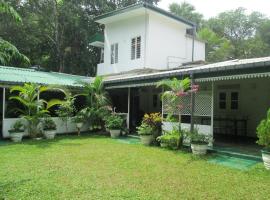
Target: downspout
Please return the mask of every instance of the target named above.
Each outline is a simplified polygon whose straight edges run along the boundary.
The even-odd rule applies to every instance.
[[[195,102],[195,95],[192,91],[191,96],[191,113],[190,128],[190,132],[193,132],[194,130],[194,118]],[[195,40],[196,26],[193,26],[192,31],[192,62],[194,62],[194,60]],[[191,86],[195,85],[194,84],[194,75],[192,74],[190,75],[191,81]]]
[[[147,4],[148,3],[144,2],[145,8],[145,29],[144,44],[144,67],[143,67],[145,70],[146,66],[146,61],[147,55],[146,50],[147,50],[146,46],[147,42],[147,31],[148,23],[147,8]]]
[[[194,57],[195,43],[195,38],[196,30],[196,26],[194,25],[192,29],[192,62],[194,62]]]

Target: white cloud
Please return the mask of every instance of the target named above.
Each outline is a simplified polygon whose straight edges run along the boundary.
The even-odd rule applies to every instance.
[[[204,15],[206,19],[215,16],[221,12],[238,8],[239,7],[243,7],[247,9],[248,13],[255,11],[258,11],[268,16],[269,16],[270,2],[269,0],[161,0],[161,1],[158,6],[163,9],[168,10],[169,4],[174,3],[172,2],[180,3],[185,1],[195,6],[196,10]]]

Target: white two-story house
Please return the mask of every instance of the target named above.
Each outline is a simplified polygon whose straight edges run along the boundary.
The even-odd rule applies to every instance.
[[[97,68],[97,75],[105,76],[105,85],[111,96],[116,111],[127,115],[128,128],[134,129],[140,122],[144,113],[161,112],[166,116],[166,102],[161,102],[160,95],[162,89],[156,87],[157,81],[167,78],[179,78],[190,77],[196,83],[200,85],[200,89],[193,102],[189,96],[185,103],[185,110],[181,110],[181,119],[183,127],[190,128],[190,124],[195,124],[199,131],[212,136],[217,142],[220,138],[224,138],[228,141],[242,141],[256,137],[256,128],[270,106],[270,57],[228,61],[209,64],[200,61],[205,61],[205,42],[196,38],[196,24],[146,3],[133,5],[97,17],[96,22],[104,26],[104,35],[97,35],[92,38],[91,45],[98,47],[102,53],[101,62]],[[194,104],[194,111],[190,109],[190,104]],[[254,105],[254,101],[258,106]]]
[[[196,27],[194,23],[165,11],[154,6],[145,3],[137,4],[118,10],[96,17],[96,22],[104,26],[104,36],[94,37],[90,44],[101,49],[101,62],[97,68],[97,75],[106,75],[140,69],[146,69],[165,70],[179,67],[184,63],[195,61],[205,61],[205,43],[194,36],[192,34]]]

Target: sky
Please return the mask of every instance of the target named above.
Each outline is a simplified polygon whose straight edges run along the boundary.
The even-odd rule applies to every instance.
[[[161,0],[161,2],[157,6],[163,9],[168,10],[169,5],[174,2],[179,3],[186,1],[187,2],[191,4],[196,8],[197,12],[202,13],[206,19],[210,18],[215,16],[221,12],[238,8],[239,7],[243,7],[247,9],[247,13],[250,13],[254,11],[258,11],[264,14],[269,17],[270,17],[270,0]]]

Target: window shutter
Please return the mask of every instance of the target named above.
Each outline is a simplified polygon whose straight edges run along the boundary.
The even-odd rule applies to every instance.
[[[114,64],[114,45],[111,45],[111,64]]]
[[[137,42],[136,47],[137,51],[136,53],[136,57],[138,60],[141,56],[141,37],[137,37]]]
[[[135,58],[136,44],[136,38],[133,38],[131,42],[131,59],[134,60]]]
[[[118,63],[118,43],[116,43],[115,46],[115,63]]]

